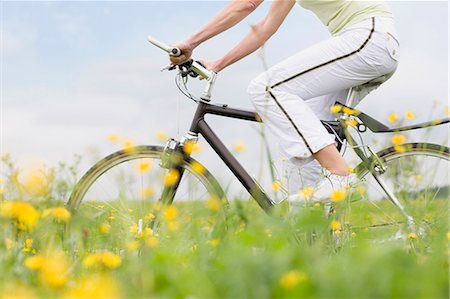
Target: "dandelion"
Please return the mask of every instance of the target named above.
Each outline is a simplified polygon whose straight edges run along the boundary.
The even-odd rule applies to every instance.
[[[129,242],[128,242],[126,246],[129,251],[135,251],[139,249],[140,247],[140,242],[136,240],[133,241]]]
[[[334,191],[333,191],[331,195],[330,196],[331,201],[334,202],[339,202],[343,201],[346,197],[346,191],[343,189],[339,189]]]
[[[153,220],[155,217],[156,216],[152,213],[150,213],[144,216],[145,221],[146,220]]]
[[[396,146],[404,144],[406,140],[406,137],[404,135],[398,134],[394,134],[396,135],[392,136],[391,141],[394,146]]]
[[[149,197],[153,196],[155,193],[155,188],[153,187],[145,187],[147,188],[143,188],[139,193],[140,197],[146,198]]]
[[[348,107],[343,107],[342,109],[342,113],[343,112],[346,114],[350,115],[354,115],[356,114],[356,110]]]
[[[120,256],[114,254],[108,251],[104,251],[88,255],[83,261],[83,265],[88,268],[96,267],[113,269],[118,267],[121,265],[122,261],[120,257]]]
[[[30,204],[26,202],[20,201],[6,201],[1,203],[0,204],[0,216],[1,216],[15,220],[17,223],[17,227],[22,230],[29,230],[33,229],[36,225],[39,218],[39,214],[34,207]]]
[[[159,131],[155,134],[155,138],[159,141],[165,141],[168,139],[168,135],[165,132]]]
[[[406,151],[405,147],[400,145],[396,145],[395,147],[394,145],[394,150],[397,152],[402,153]]]
[[[24,192],[34,197],[42,197],[46,195],[50,192],[52,176],[44,171],[43,169],[36,169],[38,170],[31,171],[22,175],[21,174],[20,182]]]
[[[70,212],[65,208],[63,207],[57,207],[55,208],[45,209],[42,215],[43,218],[50,217],[55,219],[56,221],[61,222],[67,222],[70,220],[71,216]]]
[[[341,112],[342,108],[342,106],[337,104],[334,105],[330,107],[330,112],[334,114]]]
[[[277,180],[275,181],[273,181],[272,184],[272,190],[275,192],[281,191],[279,190],[282,188],[282,184],[281,181]]]
[[[123,147],[125,151],[130,151],[134,146],[134,141],[131,139],[127,139],[122,141],[122,147]]]
[[[409,120],[411,120],[415,118],[415,116],[414,112],[409,111],[405,113],[405,117]]]
[[[137,164],[137,168],[138,172],[143,173],[144,173],[148,172],[151,168],[151,163],[147,161],[142,161]]]
[[[302,197],[306,198],[310,198],[309,197],[313,196],[314,192],[314,188],[313,188],[310,186],[305,186],[307,187],[302,188],[299,193]]]
[[[240,153],[245,151],[246,147],[244,143],[242,142],[238,142],[234,144],[233,148],[236,153]]]
[[[30,252],[32,250],[33,240],[31,239],[26,239],[22,248],[23,252]]]
[[[103,223],[99,225],[99,232],[102,234],[108,234],[110,232],[111,226],[107,223]]]
[[[396,122],[398,119],[398,115],[395,113],[393,113],[388,116],[388,121],[392,123]]]
[[[193,153],[199,153],[201,150],[201,146],[198,142],[192,141],[188,141],[184,143],[183,147],[183,151],[187,154],[189,155]]]
[[[211,211],[216,212],[220,211],[221,206],[221,202],[219,198],[215,197],[211,197],[207,202],[207,206]]]
[[[173,220],[178,216],[178,212],[177,209],[173,206],[169,206],[167,207],[166,207],[163,214],[165,219],[168,221],[172,221]]]
[[[29,257],[25,259],[24,264],[28,269],[34,270],[38,270],[42,268],[44,264],[45,260],[43,256],[39,255],[34,256],[30,257]]]
[[[199,163],[200,162],[194,161],[190,164],[190,165],[192,169],[195,173],[202,174],[205,170],[204,166]]]
[[[134,224],[130,226],[129,231],[129,232],[134,234],[138,233],[138,231],[139,229],[137,224]]]
[[[330,226],[332,230],[332,231],[336,232],[337,231],[341,231],[342,227],[341,223],[339,221],[335,220],[333,220],[330,225]]]
[[[345,120],[345,124],[348,126],[354,127],[358,125],[358,121],[357,123],[356,119],[347,119],[349,120]]]
[[[55,251],[51,252],[48,252],[46,256],[39,255],[27,258],[24,263],[26,267],[32,270],[38,271],[38,276],[42,283],[50,287],[55,288],[60,288],[64,286],[68,280],[69,268],[68,262],[64,252],[60,251]]]
[[[285,274],[280,278],[279,283],[283,289],[291,289],[298,285],[300,283],[306,280],[307,278],[306,274],[303,272],[298,271],[294,270],[291,270]]]
[[[175,184],[178,181],[179,177],[179,172],[175,169],[170,169],[164,178],[164,185],[167,186],[171,186]]]
[[[120,139],[119,135],[115,134],[108,134],[106,138],[108,142],[113,143],[117,143]]]
[[[350,167],[347,168],[347,169],[349,173],[354,173],[354,168]]]
[[[418,238],[417,234],[413,233],[409,233],[407,236],[408,239],[418,239]]]

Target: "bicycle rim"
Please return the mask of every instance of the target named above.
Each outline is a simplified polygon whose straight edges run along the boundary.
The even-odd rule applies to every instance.
[[[448,148],[434,144],[413,143],[403,145],[400,149],[390,148],[377,153],[387,168],[382,178],[408,214],[414,218],[414,225],[409,225],[404,214],[389,199],[369,171],[366,169],[360,173],[361,180],[351,193],[344,205],[344,212],[342,218],[345,225],[352,233],[362,234],[371,239],[384,241],[402,239],[410,240],[428,247],[435,237],[447,234],[449,224],[449,184],[450,156]]]
[[[83,219],[83,223],[73,221],[70,231],[82,238],[83,231],[93,231],[100,233],[111,230],[126,235],[143,235],[148,228],[152,227],[157,217],[167,218],[166,224],[172,229],[178,229],[181,224],[188,223],[190,219],[199,216],[216,216],[226,199],[222,190],[213,176],[198,162],[191,158],[186,158],[181,165],[184,170],[181,180],[173,201],[173,208],[163,207],[160,200],[164,186],[170,183],[172,175],[168,169],[161,167],[161,160],[163,148],[158,146],[140,146],[113,153],[100,161],[89,170],[80,180],[76,186],[67,204],[70,210],[83,216],[78,218]]]

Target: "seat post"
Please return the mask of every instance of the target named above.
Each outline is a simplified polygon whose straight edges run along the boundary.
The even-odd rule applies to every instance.
[[[349,89],[345,105],[353,108],[354,103],[357,92],[353,87]]]

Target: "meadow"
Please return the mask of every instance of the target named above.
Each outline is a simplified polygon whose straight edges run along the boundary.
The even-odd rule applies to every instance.
[[[0,298],[449,298],[449,250],[450,234],[446,223],[434,231],[432,241],[423,248],[420,237],[414,234],[393,240],[375,240],[373,232],[366,230],[346,232],[344,224],[334,217],[324,217],[324,203],[311,203],[293,212],[282,204],[274,215],[268,216],[249,198],[233,199],[227,206],[213,199],[205,201],[180,202],[168,207],[151,204],[155,214],[147,214],[144,223],[149,223],[157,216],[161,217],[158,230],[145,225],[139,229],[136,223],[127,222],[111,203],[91,201],[82,203],[77,213],[71,213],[60,199],[70,192],[76,175],[71,167],[61,164],[58,169],[48,172],[51,182],[42,183],[42,178],[33,177],[21,186],[14,176],[14,165],[9,157],[3,157],[3,163],[11,174],[1,181],[0,226],[2,237],[0,244]],[[365,218],[371,210],[360,209],[361,218]],[[131,215],[139,210],[130,205],[127,212]]]

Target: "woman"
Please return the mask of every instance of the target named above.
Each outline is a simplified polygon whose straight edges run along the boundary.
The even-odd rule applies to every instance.
[[[399,51],[399,46],[392,13],[384,1],[312,0],[298,0],[299,5],[311,11],[328,27],[332,37],[320,43],[301,51],[271,68],[253,80],[248,87],[248,92],[254,105],[264,122],[275,135],[280,137],[280,149],[282,154],[297,165],[302,165],[303,172],[308,173],[301,184],[313,184],[320,171],[319,164],[332,174],[345,177],[349,175],[348,166],[336,147],[334,139],[321,124],[319,119],[333,119],[329,109],[336,100],[344,100],[350,87],[356,86],[386,74],[390,77],[397,67]],[[265,18],[252,27],[249,34],[223,57],[215,61],[203,62],[209,70],[218,72],[261,47],[278,29],[295,4],[296,0],[274,0]],[[179,64],[189,59],[193,51],[199,44],[237,24],[258,7],[263,0],[234,0],[226,7],[202,29],[184,41],[174,45],[181,49],[182,55],[178,57],[169,57],[172,63]]]

